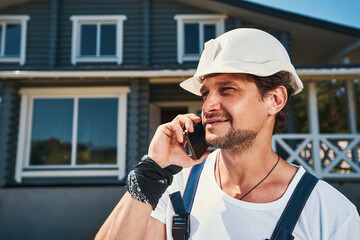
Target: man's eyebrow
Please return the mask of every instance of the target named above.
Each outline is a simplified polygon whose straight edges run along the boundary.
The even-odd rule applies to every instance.
[[[221,86],[232,85],[238,85],[234,82],[236,81],[225,81],[221,82],[217,82],[216,84]]]
[[[216,85],[222,86],[237,85],[239,85],[234,81],[220,81],[222,82],[217,82]],[[206,88],[203,84],[200,89],[200,93],[204,91],[205,91]]]

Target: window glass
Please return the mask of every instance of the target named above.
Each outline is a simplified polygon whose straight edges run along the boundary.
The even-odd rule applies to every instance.
[[[93,24],[83,24],[81,25],[80,50],[80,56],[96,56],[97,32],[97,25]]]
[[[77,164],[116,164],[117,130],[118,99],[114,98],[96,98],[94,99],[79,99],[78,133],[77,152]]]
[[[21,25],[19,24],[7,24],[6,26],[6,30],[5,49],[5,56],[20,56],[20,47],[21,41],[20,43],[21,35]]]
[[[116,55],[116,25],[114,24],[102,24],[101,27],[101,38],[100,55]]]
[[[71,151],[72,133],[73,111],[73,99],[35,99],[34,103],[32,127],[31,144],[30,165],[62,165],[71,163]]]
[[[205,25],[204,26],[204,43],[208,41],[209,40],[214,39],[216,34],[216,29],[214,24],[207,24]]]
[[[200,53],[199,44],[199,24],[197,23],[185,23],[184,26],[185,50],[185,54],[198,54]]]
[[[317,88],[317,96],[319,117],[320,133],[348,133],[349,131],[347,122],[348,120],[345,81],[339,80],[335,80],[329,81],[323,81],[316,84]]]

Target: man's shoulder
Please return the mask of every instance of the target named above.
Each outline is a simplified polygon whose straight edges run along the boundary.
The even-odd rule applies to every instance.
[[[314,190],[318,198],[326,196],[325,197],[328,199],[331,195],[331,200],[337,202],[342,202],[351,204],[351,202],[338,190],[327,182],[323,180],[319,180]]]
[[[336,215],[344,215],[344,217],[349,214],[353,212],[356,208],[354,204],[338,190],[328,183],[322,180],[319,180],[309,198],[309,204],[313,209],[311,210],[317,210],[322,212],[325,211],[329,211]]]
[[[360,219],[355,205],[348,200],[345,196],[331,185],[323,180],[319,180],[310,196],[300,217],[298,225],[304,228],[309,228],[316,239],[321,235],[326,239],[355,239],[345,237],[353,234],[353,228],[358,226]],[[342,231],[348,232],[344,236],[344,238],[331,238]],[[320,233],[316,230],[320,230]]]

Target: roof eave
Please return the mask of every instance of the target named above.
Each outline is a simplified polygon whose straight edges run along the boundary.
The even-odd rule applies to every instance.
[[[282,10],[258,4],[245,1],[227,0],[215,0],[215,1],[226,4],[241,8],[260,13],[280,18],[291,21],[308,25],[321,28],[340,33],[357,37],[360,37],[360,29],[331,22],[310,17],[303,15]]]

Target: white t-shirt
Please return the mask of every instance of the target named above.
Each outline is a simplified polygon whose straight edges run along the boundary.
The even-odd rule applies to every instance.
[[[251,203],[232,198],[221,190],[215,181],[214,170],[216,155],[213,151],[208,157],[200,178],[190,217],[191,233],[190,239],[222,239],[254,239],[258,240],[270,238],[277,223],[287,203],[297,184],[305,172],[304,168],[300,167],[285,193],[280,199],[269,203]],[[293,232],[295,239],[302,239],[306,240],[317,239],[345,240],[360,240],[360,218],[355,206],[350,201],[334,188],[325,182],[320,180],[316,185],[307,202],[297,223]],[[182,171],[175,176],[172,184],[166,191],[160,200],[156,209],[152,212],[152,216],[166,225],[167,238],[172,239],[171,229],[174,212],[169,196],[172,192],[181,191],[182,197],[191,168]]]

